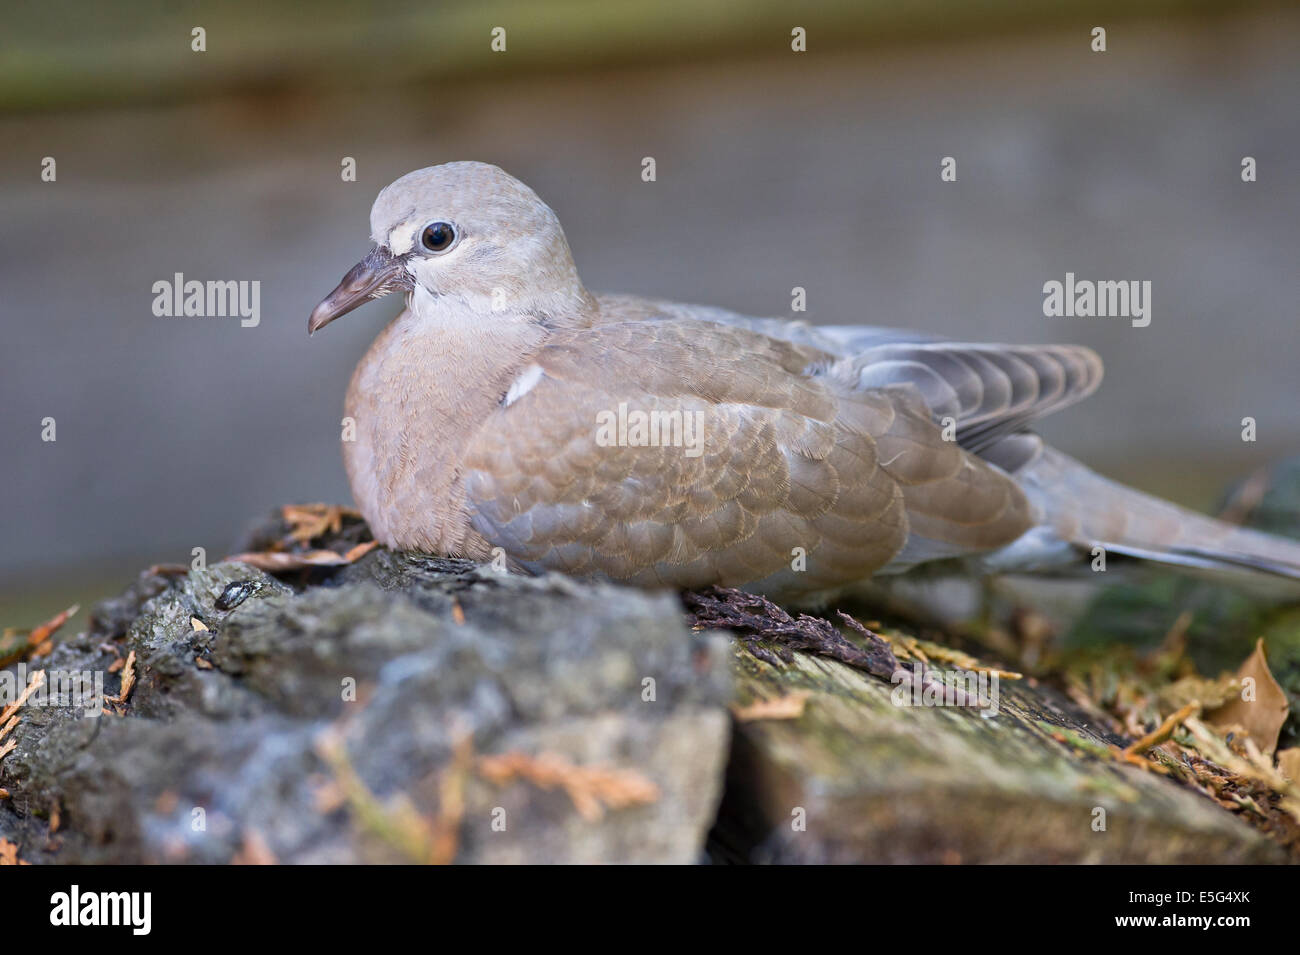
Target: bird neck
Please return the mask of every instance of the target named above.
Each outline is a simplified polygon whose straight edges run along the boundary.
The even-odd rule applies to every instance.
[[[435,316],[406,309],[380,334],[358,366],[349,387],[345,413],[355,421],[355,440],[344,442],[344,456],[358,507],[371,525],[377,539],[391,546],[449,553],[464,553],[467,527],[459,500],[459,467],[468,442],[487,416],[498,411],[503,394],[551,333],[531,316],[503,312],[487,317],[457,301],[443,298]],[[395,501],[413,502],[427,516],[416,539],[404,539],[402,529],[413,525],[404,518],[391,522]]]
[[[449,340],[455,338],[456,329],[463,325],[474,331],[488,331],[510,335],[519,326],[535,325],[545,329],[563,327],[576,328],[589,327],[596,319],[599,309],[596,299],[587,291],[574,270],[567,274],[542,283],[526,277],[491,287],[460,287],[435,294],[418,284],[411,294],[407,304],[413,322]]]

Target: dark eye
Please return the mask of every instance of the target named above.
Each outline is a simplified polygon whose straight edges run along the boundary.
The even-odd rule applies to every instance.
[[[432,252],[440,252],[445,250],[451,245],[455,238],[455,232],[453,226],[446,222],[435,222],[425,227],[422,233],[421,240],[424,247]]]

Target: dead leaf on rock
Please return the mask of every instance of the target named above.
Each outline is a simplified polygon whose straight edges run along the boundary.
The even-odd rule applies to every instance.
[[[328,533],[338,534],[341,530],[344,517],[362,518],[360,513],[353,509],[335,505],[318,503],[303,505],[285,505],[281,512],[284,519],[290,526],[290,537],[303,544]]]
[[[1137,740],[1123,750],[1121,755],[1127,760],[1165,742],[1172,737],[1175,730],[1187,719],[1199,715],[1201,708],[1198,702],[1192,701],[1168,717],[1157,729]]]
[[[1289,704],[1286,695],[1269,670],[1262,637],[1257,643],[1255,650],[1237,671],[1236,678],[1242,685],[1242,692],[1227,702],[1205,714],[1205,721],[1217,727],[1239,726],[1244,729],[1263,752],[1271,754],[1275,749],[1280,731],[1288,716]]]
[[[588,822],[600,821],[606,808],[615,809],[652,803],[658,800],[661,791],[652,781],[636,771],[611,769],[597,766],[579,766],[556,754],[544,753],[535,757],[521,752],[509,752],[494,756],[483,756],[478,762],[478,773],[500,787],[517,778],[522,778],[545,790],[562,787],[580,815]]]
[[[1283,776],[1295,783],[1300,784],[1300,747],[1293,747],[1277,752],[1277,761],[1279,770]]]
[[[345,557],[332,550],[314,550],[301,553],[273,552],[269,551],[244,553],[228,556],[225,560],[244,563],[269,573],[282,572],[320,566],[342,566],[349,562]]]
[[[0,666],[5,666],[28,658],[47,655],[53,648],[52,637],[56,631],[64,625],[69,618],[78,612],[80,605],[73,605],[53,617],[29,632],[7,628],[0,637]]]
[[[123,668],[119,693],[115,696],[107,696],[103,699],[114,703],[123,704],[127,701],[134,686],[136,677],[135,670],[135,650],[130,650]]]
[[[46,670],[39,670],[30,676],[27,685],[18,698],[0,711],[0,741],[18,725],[20,718],[17,712],[37,689],[44,684],[46,676]],[[0,746],[0,760],[17,746],[17,738],[11,738]]]
[[[299,553],[267,551],[237,554],[229,556],[225,560],[245,563],[267,573],[279,573],[313,567],[344,566],[352,563],[376,547],[378,542],[370,541],[354,546],[345,554],[340,554],[332,550],[320,549]]]
[[[75,604],[55,616],[45,623],[34,629],[29,638],[33,644],[39,644],[45,641],[79,610],[79,606]]]
[[[738,721],[743,722],[770,719],[780,720],[785,719],[796,719],[803,715],[810,692],[801,691],[767,700],[759,700],[745,706],[732,705],[731,709],[734,716]]]
[[[348,550],[344,557],[345,561],[349,563],[354,562],[378,546],[378,542],[374,540],[358,544]]]

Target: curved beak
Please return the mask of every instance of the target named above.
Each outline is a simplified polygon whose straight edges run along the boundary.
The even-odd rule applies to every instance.
[[[335,289],[315,307],[309,318],[308,327],[309,335],[370,300],[381,297],[400,288],[410,290],[414,283],[400,261],[392,256],[387,249],[376,247],[346,274]]]

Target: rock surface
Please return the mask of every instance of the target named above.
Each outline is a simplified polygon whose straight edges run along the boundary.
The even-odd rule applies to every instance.
[[[85,632],[60,638],[27,669],[107,673],[102,716],[33,699],[0,727],[0,847],[31,863],[290,862],[1273,862],[1300,829],[1273,818],[1270,837],[1243,822],[1247,802],[1280,819],[1279,802],[1230,784],[1218,797],[1116,757],[1129,741],[1111,719],[1045,681],[1002,679],[996,712],[971,705],[901,706],[892,677],[921,644],[898,631],[886,641],[851,621],[798,617],[750,595],[720,591],[680,598],[553,576],[527,579],[467,563],[374,550],[344,566],[312,566],[268,574],[235,560],[199,569],[151,568],[122,596],[96,607]],[[313,515],[334,529],[293,537],[283,519],[256,531],[248,548],[263,554],[348,553],[366,541],[365,525],[327,509]]]
[[[726,856],[781,863],[1079,863],[1252,863],[1282,861],[1280,848],[1203,796],[1143,770],[1092,756],[1078,747],[1127,744],[1050,687],[1021,681],[1001,680],[997,715],[988,718],[977,708],[958,706],[895,706],[894,687],[836,662],[797,655],[792,665],[781,668],[737,654],[738,692],[755,700],[808,692],[805,714],[797,721],[758,720],[738,727],[715,848]],[[1075,744],[1056,738],[1064,732]]]
[[[104,668],[134,650],[138,679],[122,711],[88,719],[78,709],[28,706],[15,731],[16,747],[0,764],[0,782],[11,794],[0,806],[0,834],[19,845],[21,858],[37,863],[438,861],[692,862],[698,859],[716,809],[727,751],[729,679],[723,638],[692,637],[674,598],[567,581],[506,576],[461,563],[373,552],[318,586],[299,592],[242,563],[222,563],[178,577],[146,575],[123,598],[98,607],[89,632],[63,642],[40,664],[49,671]],[[603,767],[615,802],[621,789],[650,787],[653,798],[623,808],[589,807],[585,818],[561,784],[549,790],[519,778],[492,783],[477,768],[480,758],[508,753],[547,758],[561,767]],[[243,581],[253,593],[227,612],[214,607],[223,590]]]

